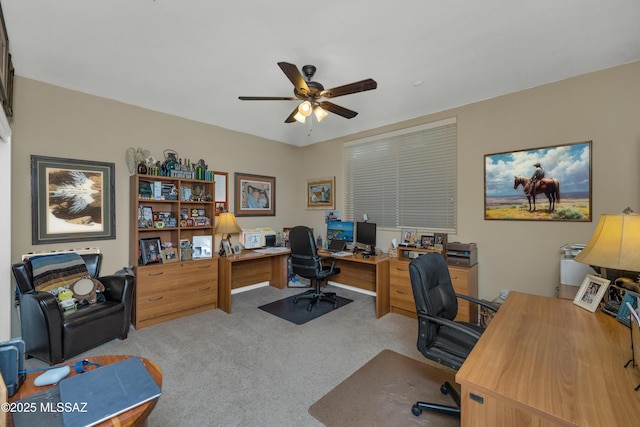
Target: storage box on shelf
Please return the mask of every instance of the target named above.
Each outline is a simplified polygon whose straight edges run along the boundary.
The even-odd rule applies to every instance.
[[[215,221],[214,200],[214,182],[161,176],[135,175],[130,178],[130,207],[131,211],[129,261],[136,269],[136,287],[132,319],[135,328],[137,329],[198,312],[217,308],[218,294],[217,276],[218,272],[217,254],[211,253],[211,258],[191,259],[176,259],[172,262],[158,263],[143,263],[140,257],[140,239],[157,238],[164,244],[170,242],[179,253],[181,240],[193,241],[193,236],[214,236]]]
[[[410,317],[417,318],[415,305],[408,268],[412,258],[426,252],[437,252],[445,256],[444,251],[429,249],[398,247],[398,257],[390,259],[390,311]],[[477,298],[478,294],[478,266],[475,264],[468,267],[449,265],[449,270],[453,286],[456,292]],[[477,305],[471,304],[466,300],[458,299],[458,314],[455,320],[476,322],[478,314]]]

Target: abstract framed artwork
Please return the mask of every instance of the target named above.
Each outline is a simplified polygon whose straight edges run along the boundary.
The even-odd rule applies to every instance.
[[[306,209],[309,210],[315,209],[330,210],[335,209],[335,177],[330,177],[328,178],[314,179],[306,181]]]
[[[592,141],[575,143],[484,155],[484,210],[485,220],[518,220],[592,222]]]
[[[276,196],[275,177],[257,175],[242,173],[235,173],[235,189],[234,194],[235,216],[275,216],[276,212]]]
[[[116,239],[115,224],[115,164],[109,163],[31,155],[31,166],[32,244],[42,244],[111,239]]]

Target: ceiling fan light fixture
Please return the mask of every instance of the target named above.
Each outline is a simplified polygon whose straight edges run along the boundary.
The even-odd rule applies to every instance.
[[[322,108],[318,106],[316,107],[315,107],[313,111],[316,118],[318,122],[321,122],[328,114],[328,112]]]
[[[312,106],[310,102],[308,101],[304,101],[299,105],[298,109],[298,113],[304,116],[304,117],[308,117],[312,112]]]
[[[306,116],[303,115],[298,111],[293,117],[295,120],[303,124],[304,124],[306,120]]]

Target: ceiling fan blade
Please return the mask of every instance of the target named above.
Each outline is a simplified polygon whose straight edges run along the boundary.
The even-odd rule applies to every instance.
[[[284,73],[294,86],[294,91],[296,94],[304,97],[308,96],[310,91],[308,86],[296,65],[284,62],[279,62],[278,65]]]
[[[297,106],[287,118],[285,121],[285,123],[292,123],[296,121],[294,117],[298,111],[298,107]]]
[[[346,118],[350,119],[356,116],[358,113],[354,111],[348,109],[337,105],[327,101],[323,101],[318,103],[319,106],[328,111]]]
[[[253,101],[260,100],[298,100],[297,98],[289,97],[270,97],[250,96],[239,96],[240,101],[241,100],[249,100]]]
[[[377,82],[372,79],[367,79],[361,81],[329,89],[324,90],[320,92],[319,97],[330,98],[371,90],[376,89],[377,87]]]

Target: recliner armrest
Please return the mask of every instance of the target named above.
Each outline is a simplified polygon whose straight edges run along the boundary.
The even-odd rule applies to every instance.
[[[486,302],[469,296],[467,295],[455,293],[456,297],[459,298],[469,301],[487,308],[495,312],[497,312],[499,307],[497,307]]]
[[[480,339],[481,335],[480,333],[457,322],[449,320],[445,318],[431,316],[425,313],[417,313],[418,317],[426,320],[431,321],[440,325],[450,327],[466,334],[476,339]]]
[[[130,302],[135,282],[135,277],[131,275],[110,275],[97,278],[105,287],[103,294],[108,301],[123,302]]]

